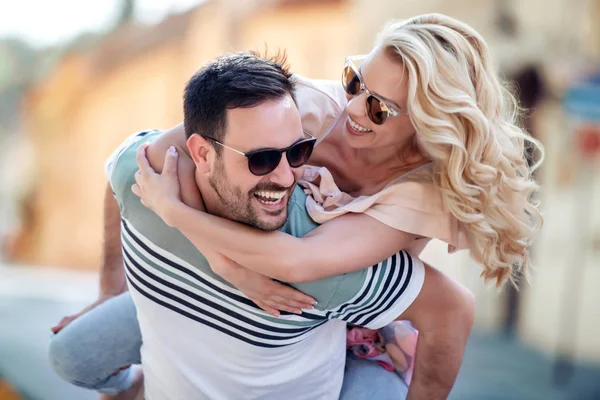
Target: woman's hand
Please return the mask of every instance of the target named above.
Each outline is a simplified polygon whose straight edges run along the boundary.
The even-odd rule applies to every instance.
[[[268,313],[277,317],[280,315],[279,310],[297,314],[301,314],[303,309],[311,309],[316,302],[313,298],[299,291],[263,275],[252,271],[243,267],[229,259],[219,254],[210,254],[209,261],[214,272],[216,273],[236,287],[256,304]]]
[[[146,150],[149,144],[147,143],[139,147],[137,152],[136,159],[139,169],[135,175],[136,184],[132,185],[132,192],[140,198],[143,205],[155,212],[158,215],[169,225],[166,216],[169,209],[181,202],[180,187],[177,169],[177,161],[178,155],[176,150],[172,145],[166,153],[163,170],[161,174],[157,174],[150,165],[146,155]]]

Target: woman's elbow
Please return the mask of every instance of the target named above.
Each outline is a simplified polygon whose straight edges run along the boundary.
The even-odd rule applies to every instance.
[[[275,278],[284,282],[293,283],[305,283],[313,281],[319,278],[314,277],[310,267],[305,263],[296,259],[297,260],[290,260],[284,263],[280,276]]]

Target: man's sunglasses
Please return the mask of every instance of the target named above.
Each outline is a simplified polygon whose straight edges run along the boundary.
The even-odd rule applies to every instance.
[[[287,148],[277,149],[268,148],[255,150],[248,152],[243,152],[228,146],[211,137],[203,136],[206,139],[246,157],[248,160],[248,167],[251,173],[256,176],[264,176],[274,171],[278,166],[281,160],[283,153],[286,153],[286,158],[291,168],[298,168],[302,166],[307,162],[311,155],[317,139],[304,130],[304,132],[309,138],[304,139],[295,143]]]
[[[345,58],[345,65],[342,76],[342,84],[345,91],[352,96],[357,96],[364,92],[368,94],[366,101],[366,110],[369,118],[375,125],[381,125],[386,122],[389,116],[397,116],[401,114],[398,111],[391,107],[382,99],[377,95],[369,91],[366,87],[358,69],[353,62],[356,60],[364,60],[365,56],[355,56]]]

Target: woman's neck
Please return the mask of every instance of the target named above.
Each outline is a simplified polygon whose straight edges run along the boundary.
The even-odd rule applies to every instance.
[[[361,149],[353,149],[344,144],[330,141],[321,148],[317,148],[311,159],[311,165],[322,166],[326,167],[333,176],[338,187],[343,191],[355,197],[363,195],[371,195],[380,191],[393,180],[418,168],[429,161],[419,153],[411,155],[403,156],[397,152],[391,152],[380,149],[368,152]]]
[[[429,161],[414,145],[408,143],[403,146],[393,147],[384,147],[364,149],[355,149],[347,146],[344,152],[351,161],[354,170],[363,172],[369,176],[375,175],[383,180],[388,179],[393,179],[404,173],[408,172],[425,164]]]

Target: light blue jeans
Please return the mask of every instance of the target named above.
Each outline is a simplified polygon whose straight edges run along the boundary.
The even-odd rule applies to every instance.
[[[57,334],[52,336],[49,347],[50,361],[56,373],[64,379],[75,385],[97,391],[104,394],[113,395],[128,389],[132,383],[134,371],[130,368],[114,373],[118,369],[128,365],[141,363],[140,349],[142,343],[141,334],[137,320],[136,310],[130,294],[126,292],[105,302],[72,322]],[[402,379],[395,374],[387,371],[375,362],[360,359],[348,352],[343,385],[340,399],[347,400],[392,400],[405,399],[408,390]]]

